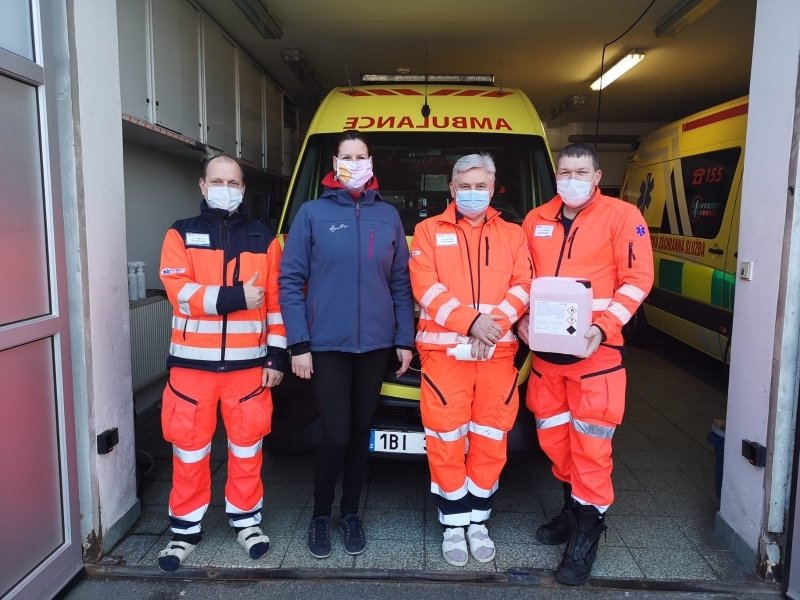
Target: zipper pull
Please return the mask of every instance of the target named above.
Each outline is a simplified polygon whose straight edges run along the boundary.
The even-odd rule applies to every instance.
[[[359,218],[360,214],[360,202],[356,200],[355,207],[356,218]]]

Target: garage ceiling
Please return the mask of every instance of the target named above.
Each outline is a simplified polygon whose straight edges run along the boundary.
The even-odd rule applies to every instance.
[[[550,128],[569,122],[595,122],[598,93],[589,90],[589,84],[599,76],[602,46],[622,34],[650,4],[650,0],[410,0],[392,1],[362,0],[263,0],[284,30],[282,39],[264,39],[231,0],[196,0],[244,49],[256,59],[301,107],[307,118],[319,102],[319,95],[301,85],[280,57],[283,49],[299,47],[316,72],[324,90],[347,84],[346,64],[355,85],[361,73],[394,73],[399,67],[424,74],[427,62],[429,73],[494,73],[496,83],[508,87],[521,87],[531,98]],[[606,49],[606,66],[612,65],[632,48],[641,48],[646,55],[642,63],[602,91],[601,122],[665,122],[748,92],[756,0],[707,0],[710,10],[673,37],[656,37],[654,30],[660,20],[688,0],[656,0],[646,15],[626,36]],[[586,104],[576,111],[550,116],[572,94],[586,94]]]

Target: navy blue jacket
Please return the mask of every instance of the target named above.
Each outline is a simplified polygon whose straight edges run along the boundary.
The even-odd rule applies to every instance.
[[[321,198],[304,203],[297,212],[286,240],[279,277],[281,310],[286,328],[288,347],[306,342],[312,351],[335,351],[358,353],[396,346],[412,348],[414,336],[413,303],[408,269],[409,251],[399,214],[391,204],[386,203],[374,189],[364,190],[356,201],[347,189],[327,189]]]

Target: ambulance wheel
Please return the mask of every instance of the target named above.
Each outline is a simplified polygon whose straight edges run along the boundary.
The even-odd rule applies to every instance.
[[[623,333],[625,342],[635,347],[640,347],[646,345],[649,340],[650,334],[650,330],[642,307],[640,307],[629,321],[623,328]]]

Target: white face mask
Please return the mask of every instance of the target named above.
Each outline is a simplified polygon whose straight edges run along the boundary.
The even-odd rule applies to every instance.
[[[457,190],[456,195],[456,205],[459,213],[466,217],[471,219],[479,216],[485,212],[489,205],[490,201],[490,197],[489,190]]]
[[[207,196],[206,200],[208,205],[212,208],[225,210],[231,213],[239,207],[243,198],[243,188],[232,188],[225,186],[209,186],[207,189]]]
[[[566,179],[564,180],[557,180],[557,192],[561,197],[565,205],[571,208],[576,208],[581,206],[588,201],[591,195],[594,182],[575,179]]]
[[[371,158],[352,161],[336,158],[336,177],[348,190],[362,190],[373,176],[373,167]]]

